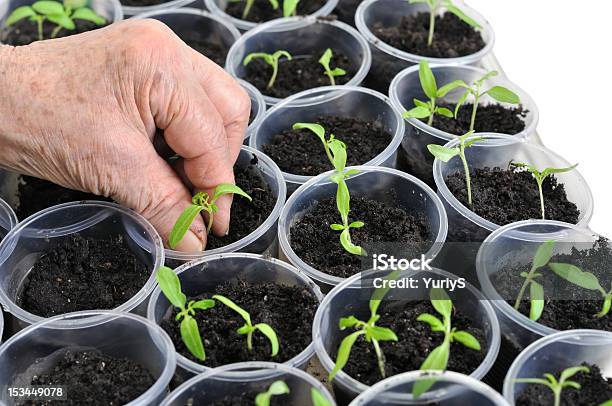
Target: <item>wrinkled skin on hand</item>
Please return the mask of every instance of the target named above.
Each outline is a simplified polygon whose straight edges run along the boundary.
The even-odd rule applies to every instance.
[[[233,165],[239,153],[250,113],[250,99],[243,89],[221,68],[186,45],[163,24],[153,20],[130,20],[84,34],[18,47],[0,46],[0,165],[11,170],[46,179],[63,186],[109,197],[139,212],[152,222],[166,243],[175,220],[189,204],[194,190],[211,192],[218,183],[234,183]],[[164,130],[166,143],[182,158],[177,168],[172,168],[155,152],[152,142],[157,127]],[[201,250],[206,239],[203,219],[199,217],[177,249],[187,251]],[[220,236],[228,231],[231,196],[224,196],[218,201],[219,211],[215,216],[213,232]]]

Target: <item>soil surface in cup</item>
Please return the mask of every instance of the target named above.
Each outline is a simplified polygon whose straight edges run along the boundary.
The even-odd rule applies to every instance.
[[[310,176],[314,176],[333,168],[325,152],[322,142],[312,131],[306,129],[296,130],[288,129],[273,137],[270,143],[263,145],[263,151],[276,162],[280,169],[287,173]],[[357,118],[334,116],[321,116],[314,122],[323,126],[326,130],[326,138],[331,134],[346,144],[348,153],[347,166],[364,164],[377,156],[388,146],[392,139],[392,135],[387,131],[379,121],[373,122],[361,120]]]
[[[16,303],[26,311],[45,318],[76,311],[98,309],[103,310],[115,308],[131,299],[145,285],[151,274],[149,267],[138,260],[128,247],[122,236],[108,236],[101,240],[77,235],[68,236],[37,259],[21,287]]]
[[[278,74],[272,88],[267,88],[272,74],[272,67],[264,62],[261,58],[253,59],[246,67],[243,79],[255,86],[265,95],[278,98],[284,98],[299,92],[317,87],[326,86],[331,84],[329,77],[325,74],[325,70],[318,61],[326,49],[321,49],[310,55],[293,55],[293,60],[288,60],[283,56],[278,63]],[[341,68],[348,72],[342,76],[335,76],[335,85],[344,85],[353,77],[356,71],[350,59],[340,52],[333,50],[333,57],[330,65],[330,69]]]
[[[27,45],[40,40],[39,39],[38,26],[36,22],[31,21],[27,18],[17,22],[9,27],[4,27],[0,33],[0,39],[2,43],[15,46]],[[76,28],[73,30],[60,29],[55,38],[65,37],[90,31],[101,28],[107,24],[101,26],[89,21],[75,19],[74,21]],[[43,39],[51,39],[53,30],[58,26],[46,20],[43,24]]]
[[[263,22],[274,19],[283,17],[283,12],[282,1],[276,11],[272,6],[270,0],[255,0],[246,18],[243,15],[247,1],[229,2],[224,12],[233,17],[239,19],[257,23]],[[309,15],[314,13],[321,8],[327,3],[327,0],[310,0],[306,1],[301,1],[297,7],[297,15]]]
[[[256,331],[253,335],[253,350],[248,350],[246,336],[238,334],[237,330],[244,325],[244,320],[234,311],[217,301],[214,308],[196,312],[195,318],[203,340],[207,359],[203,363],[191,355],[181,339],[180,323],[175,320],[177,312],[174,308],[159,324],[168,333],[175,345],[177,352],[191,360],[212,368],[236,362],[255,361],[269,361],[283,363],[293,358],[303,351],[311,342],[311,326],[318,303],[315,296],[305,287],[290,286],[272,283],[249,283],[243,280],[221,283],[215,292],[209,292],[189,300],[209,299],[215,294],[222,295],[236,303],[250,314],[253,323],[267,323],[276,331],[280,345],[279,353],[275,357],[271,357],[271,346],[269,340],[260,332]]]
[[[589,368],[589,372],[580,372],[568,379],[581,385],[579,390],[568,386],[563,388],[561,395],[561,406],[595,406],[600,405],[612,398],[612,379],[605,378],[602,374],[600,368],[596,365],[589,365],[585,363],[581,365]],[[515,406],[549,406],[554,404],[554,395],[550,388],[543,385],[531,384],[527,384],[526,389],[516,398]],[[562,371],[551,372],[558,380]],[[544,378],[543,376],[525,377],[521,376],[521,378]]]
[[[430,13],[418,13],[402,17],[399,25],[389,27],[377,22],[372,28],[372,33],[379,39],[395,48],[415,55],[438,58],[456,58],[473,54],[483,49],[486,45],[479,31],[470,26],[451,13],[446,13],[436,17],[434,38],[432,44],[428,46],[429,25]]]
[[[602,318],[595,315],[602,310],[604,299],[599,291],[587,290],[569,282],[555,274],[549,267],[545,266],[537,271],[542,275],[535,280],[544,287],[545,303],[543,312],[537,323],[559,330],[580,329],[590,329],[612,331],[612,311]],[[609,240],[601,238],[589,250],[585,247],[573,248],[570,254],[554,255],[550,262],[555,263],[565,263],[574,265],[585,272],[590,272],[596,276],[601,286],[606,292],[611,288],[612,276],[609,271],[612,260],[612,251]],[[529,272],[532,264],[524,264],[518,265],[508,264],[492,277],[492,282],[500,296],[513,306],[525,279],[519,275],[523,272]],[[518,310],[528,318],[530,311],[529,289],[527,289]]]
[[[67,399],[62,401],[46,401],[29,400],[18,404],[24,406],[38,406],[58,404],[69,406],[98,405],[121,405],[131,402],[143,394],[155,383],[155,379],[145,367],[127,358],[115,358],[96,350],[90,351],[79,351],[67,350],[58,362],[51,368],[35,375],[31,381],[32,386],[63,386],[67,394]]]
[[[402,244],[402,254],[407,258],[414,258],[427,251],[432,244],[432,231],[424,213],[409,213],[401,208],[382,202],[385,201],[394,202],[394,192],[381,193],[380,200],[374,200],[353,196],[351,198],[349,222],[361,221],[365,223],[363,227],[350,229],[353,243],[367,249],[367,244],[385,243]],[[364,258],[347,252],[340,243],[340,233],[331,229],[329,225],[342,222],[337,210],[335,198],[329,198],[316,203],[301,216],[291,227],[290,233],[291,237],[290,242],[292,248],[298,257],[317,270],[336,277],[346,278],[364,270]]]
[[[441,318],[429,301],[422,300],[409,302],[400,307],[397,302],[383,302],[379,312],[381,316],[376,325],[392,329],[398,337],[398,342],[386,341],[380,342],[380,346],[385,358],[385,367],[386,377],[409,371],[418,370],[425,359],[433,350],[443,342],[444,334],[440,332],[432,332],[430,326],[426,323],[417,321],[417,317],[425,312]],[[481,346],[480,351],[468,348],[457,342],[451,343],[448,365],[449,370],[469,375],[477,369],[486,356],[486,340],[484,332],[480,329],[473,326],[472,320],[465,314],[455,309],[452,315],[451,323],[453,327],[470,333],[478,340]],[[372,385],[382,380],[375,351],[373,345],[360,337],[353,347],[347,365],[343,370],[350,376],[363,384]],[[347,335],[353,332],[348,330],[342,335]],[[336,359],[337,353],[331,358]],[[343,317],[351,315],[346,313]]]
[[[452,173],[446,177],[445,182],[451,193],[465,206],[470,208],[473,212],[495,224],[502,226],[517,221],[532,219],[541,219],[540,199],[537,184],[531,173],[521,170],[508,170],[497,167],[493,168],[486,168],[471,170],[472,199],[473,205],[469,206],[464,171]],[[543,183],[543,192],[545,204],[545,214],[547,219],[561,221],[573,224],[578,222],[580,212],[575,204],[569,201],[566,195],[565,188],[554,176],[548,176]]]
[[[524,119],[528,111],[524,110],[521,106],[515,107],[506,107],[497,103],[481,104],[478,106],[474,129],[477,132],[488,132],[512,135],[517,134],[525,129],[525,124]],[[435,115],[432,126],[441,131],[456,135],[463,135],[470,131],[471,116],[473,109],[473,103],[467,103],[460,108],[456,119]],[[439,107],[445,107],[454,112],[455,105],[444,103],[438,103]],[[427,118],[421,121],[427,123]]]
[[[237,241],[245,237],[254,231],[269,217],[273,210],[276,203],[276,197],[256,166],[257,158],[253,157],[252,164],[245,168],[235,168],[235,178],[236,184],[252,198],[252,201],[240,196],[234,196],[232,205],[229,232],[228,236],[218,237],[211,234],[208,238],[207,249],[213,249],[222,247]]]
[[[268,388],[262,387],[260,392],[244,392],[238,395],[228,395],[219,400],[211,402],[210,406],[252,406],[256,404],[255,399],[259,393],[267,392]],[[285,406],[291,404],[290,397],[289,395],[275,395],[270,399],[269,406]]]
[[[17,206],[13,208],[18,218],[22,220],[36,213],[49,207],[68,202],[87,200],[95,200],[110,201],[109,199],[89,193],[74,190],[62,187],[51,182],[33,177],[22,175],[19,179],[18,190],[17,195],[19,202]]]
[[[228,49],[217,43],[215,43],[201,33],[197,32],[192,32],[188,35],[182,35],[181,38],[185,43],[220,66],[224,68]]]

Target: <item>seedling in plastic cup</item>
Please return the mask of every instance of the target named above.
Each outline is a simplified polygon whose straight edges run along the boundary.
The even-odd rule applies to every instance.
[[[561,397],[563,389],[568,388],[572,388],[577,390],[581,390],[581,386],[578,382],[572,381],[569,379],[578,373],[589,373],[589,368],[582,366],[577,366],[568,368],[561,372],[559,379],[550,373],[543,373],[544,378],[519,378],[514,381],[518,383],[523,383],[543,385],[549,388],[554,393],[554,406],[560,406],[562,397]]]
[[[324,67],[325,73],[328,77],[332,86],[336,86],[335,77],[346,75],[346,71],[344,69],[337,67],[332,70],[330,67],[330,63],[333,56],[332,49],[328,48],[321,57],[318,62]]]
[[[284,381],[278,380],[271,384],[267,391],[258,394],[255,399],[255,406],[270,406],[270,403],[273,396],[278,396],[290,393],[290,389]]]
[[[267,85],[267,88],[270,89],[274,86],[278,73],[279,60],[282,56],[289,60],[292,60],[292,55],[288,51],[282,50],[278,50],[272,54],[262,53],[252,53],[246,56],[243,61],[243,65],[246,66],[251,63],[255,59],[261,59],[267,64],[271,66],[273,71],[270,79]]]
[[[450,0],[408,0],[410,4],[423,3],[429,5],[430,19],[429,26],[428,45],[431,46],[434,38],[435,24],[435,19],[440,8],[444,8],[459,18],[467,24],[475,28],[480,29],[481,27],[477,22],[468,16]]]
[[[530,320],[537,321],[540,317],[544,308],[544,293],[543,286],[534,279],[541,277],[543,274],[535,272],[539,269],[547,265],[552,257],[555,244],[555,241],[547,241],[540,245],[537,249],[529,272],[522,272],[521,275],[525,280],[515,301],[514,308],[518,310],[527,288],[529,287],[530,291]]]

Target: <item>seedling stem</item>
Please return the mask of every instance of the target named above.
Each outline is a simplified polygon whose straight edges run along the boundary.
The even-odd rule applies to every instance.
[[[581,385],[577,382],[568,379],[580,372],[587,373],[589,372],[589,368],[582,366],[577,367],[570,367],[561,372],[559,380],[555,376],[549,373],[544,373],[543,375],[545,379],[541,378],[520,378],[515,380],[515,382],[520,383],[537,384],[546,386],[554,393],[554,406],[561,406],[561,397],[563,389],[570,387],[580,391]]]

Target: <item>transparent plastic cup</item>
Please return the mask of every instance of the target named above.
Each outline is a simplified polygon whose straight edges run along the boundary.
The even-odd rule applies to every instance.
[[[245,81],[240,79],[239,82],[241,86],[245,89],[248,94],[251,101],[251,121],[248,127],[245,135],[244,144],[248,145],[250,137],[263,119],[266,112],[267,106],[263,97],[260,91],[255,87],[249,83]]]
[[[478,380],[468,376],[454,372],[448,371],[441,372],[437,371],[411,371],[388,378],[374,385],[357,397],[349,406],[371,406],[412,405],[426,405],[433,401],[436,405],[445,406],[469,405],[492,406],[511,406],[502,396],[492,388]],[[435,383],[429,393],[425,393],[417,400],[413,400],[411,395],[414,384],[425,379],[434,379]],[[403,398],[387,399],[388,393],[404,393]]]
[[[333,289],[324,299],[316,313],[313,328],[313,339],[317,356],[328,373],[333,369],[336,360],[331,357],[336,351],[342,339],[346,334],[338,328],[339,318],[353,315],[361,320],[369,318],[369,300],[375,290],[373,282],[375,278],[385,278],[390,271],[368,271],[347,279]],[[500,345],[500,328],[495,312],[483,295],[467,282],[464,288],[447,291],[455,307],[464,314],[469,314],[474,327],[482,329],[485,335],[486,343],[480,343],[487,355],[477,369],[469,375],[473,378],[479,380],[488,372],[497,356]],[[335,395],[338,400],[351,400],[369,388],[343,371],[339,371],[333,382]],[[415,289],[395,288],[390,289],[383,300],[385,302],[392,302],[395,308],[415,300],[428,300],[429,290],[422,281]],[[437,268],[427,271],[401,271],[399,278],[431,278],[435,280],[442,280],[446,279],[457,280],[457,276]],[[396,391],[389,388],[384,398],[393,399],[407,399],[404,390]],[[432,391],[430,396],[440,396],[439,391]]]
[[[425,181],[433,187],[434,183],[432,173],[433,157],[426,147],[430,144],[438,144],[442,145],[455,138],[455,135],[439,130],[418,119],[411,118],[407,120],[406,131],[402,144],[402,154],[407,167],[407,171]],[[420,84],[418,64],[401,71],[393,80],[389,90],[389,94],[394,107],[402,113],[413,108],[415,99],[428,101]],[[530,96],[516,85],[503,76],[496,76],[485,82],[485,87],[502,86],[511,90],[519,96],[523,108],[528,112],[523,119],[525,123],[525,129],[517,134],[508,134],[520,139],[524,139],[530,141],[535,133],[539,117],[538,108]],[[439,87],[455,80],[462,80],[469,84],[479,79],[486,74],[486,70],[470,66],[459,66],[435,65],[431,67]],[[444,97],[445,101],[455,104],[463,93],[463,89],[456,89]],[[509,108],[516,106],[506,103],[499,103],[486,94],[480,99],[480,104],[497,103]]]
[[[411,4],[404,0],[364,0],[358,8],[355,17],[356,27],[369,43],[373,53],[373,65],[367,80],[369,86],[381,91],[386,91],[391,81],[396,74],[407,67],[420,63],[423,59],[432,64],[457,65],[479,65],[482,59],[492,51],[495,39],[493,30],[489,23],[479,14],[462,1],[457,1],[453,3],[482,26],[481,34],[486,46],[479,51],[470,55],[454,58],[439,58],[425,57],[400,50],[391,46],[375,36],[372,31],[373,25],[380,24],[386,27],[398,26],[403,16],[429,11],[427,4]]]
[[[148,6],[133,6],[121,5],[124,14],[129,17],[136,16],[146,13],[169,9],[176,9],[184,7],[193,3],[193,6],[196,7],[198,3],[194,0],[171,0],[166,2],[159,4]]]
[[[127,358],[145,367],[156,381],[148,390],[126,405],[133,406],[157,405],[166,395],[167,388],[176,366],[175,350],[171,340],[163,330],[145,318],[133,314],[104,311],[85,311],[58,316],[44,320],[25,329],[10,339],[0,347],[0,405],[11,406],[15,405],[15,399],[8,398],[8,388],[29,386],[33,376],[44,372],[54,366],[64,354],[66,350],[98,350],[106,355],[118,358]]]
[[[213,13],[229,19],[241,32],[248,31],[261,25],[257,23],[252,22],[233,17],[226,13],[225,10],[228,4],[232,0],[204,0],[206,8]],[[325,5],[310,16],[317,18],[326,16],[330,14],[336,6],[339,0],[328,0]]]
[[[235,252],[244,252],[277,256],[278,251],[277,234],[277,223],[286,199],[286,186],[281,172],[277,165],[265,154],[247,146],[242,146],[235,167],[248,167],[255,156],[257,160],[256,165],[276,198],[276,203],[270,215],[257,229],[245,237],[233,243],[214,249],[196,252],[183,252],[165,248],[165,255],[168,265],[174,267],[186,262],[217,254]]]
[[[355,26],[355,16],[357,8],[361,4],[361,0],[339,0],[337,5],[333,12],[333,14],[337,15],[339,20],[350,25]]]
[[[1,199],[0,200],[0,242],[14,226],[15,227],[18,222],[17,218],[14,212],[8,203]]]
[[[435,258],[442,247],[448,230],[446,214],[440,200],[428,186],[416,178],[403,172],[390,168],[362,166],[351,167],[362,172],[352,176],[346,181],[352,197],[363,197],[379,201],[385,195],[385,203],[404,209],[408,213],[423,212],[428,219],[433,241],[429,249],[424,255],[428,258]],[[336,195],[337,185],[329,180],[332,170],[310,180],[300,187],[288,200],[280,215],[278,230],[281,259],[286,260],[304,272],[318,284],[326,292],[346,279],[327,274],[314,268],[302,260],[295,252],[291,246],[291,226],[316,203]],[[395,191],[396,195],[392,201],[388,196],[388,191]]]
[[[89,0],[88,6],[101,16],[111,23],[117,22],[123,20],[124,14],[121,5],[118,0]],[[31,5],[37,1],[35,0],[0,0],[0,28],[5,28],[5,22],[9,15],[18,7]]]
[[[237,253],[229,253],[210,256],[187,263],[174,270],[179,277],[183,291],[187,297],[192,297],[206,293],[213,294],[219,285],[225,282],[238,279],[252,283],[276,283],[291,286],[304,286],[321,302],[323,296],[319,288],[304,274],[292,266],[276,259],[253,254]],[[167,315],[171,308],[171,305],[158,286],[153,293],[150,300],[147,314],[148,318],[158,324]],[[180,354],[176,354],[179,367],[177,374],[183,378],[211,370],[210,368],[190,360]],[[314,346],[311,342],[300,354],[283,364],[293,367],[304,369],[314,354]]]
[[[246,68],[242,65],[244,58],[252,52],[263,52],[272,53],[278,50],[285,50],[295,57],[312,54],[313,49],[320,50],[329,47],[335,51],[342,52],[349,60],[356,73],[345,85],[350,86],[358,86],[369,72],[371,61],[371,54],[367,43],[355,29],[348,25],[341,22],[321,19],[314,17],[294,17],[278,19],[262,24],[243,35],[231,48],[228,55],[225,68],[231,75],[237,78],[244,78]],[[263,94],[264,99],[269,106],[279,103],[281,99]]]
[[[516,359],[508,371],[504,384],[503,391],[504,398],[513,406],[516,400],[527,386],[527,384],[515,382],[519,378],[541,378],[544,373],[555,373],[570,367],[578,366],[584,362],[599,366],[603,376],[608,377],[612,376],[612,333],[595,330],[569,330],[544,337],[527,347]]]
[[[264,145],[271,143],[273,137],[286,130],[291,129],[294,123],[301,122],[316,122],[320,116],[328,116],[335,115],[349,118],[356,117],[364,121],[381,123],[385,130],[392,135],[391,142],[381,153],[369,161],[362,164],[369,166],[376,166],[395,167],[397,156],[397,150],[403,138],[404,130],[404,121],[399,111],[394,108],[387,97],[375,91],[361,87],[344,86],[340,90],[333,86],[326,86],[301,92],[290,97],[275,105],[269,110],[253,133],[249,142],[251,147],[261,151]],[[314,177],[283,172],[289,193],[293,193],[297,188]],[[341,140],[343,134],[335,134]]]
[[[284,381],[290,389],[288,404],[295,406],[312,406],[311,390],[315,389],[321,393],[331,406],[336,404],[324,385],[313,377],[299,369],[282,364],[266,362],[245,362],[232,364],[213,369],[194,377],[177,388],[162,402],[161,406],[182,406],[188,404],[208,404],[221,400],[226,396],[242,396],[246,393],[258,393],[265,392],[273,382],[280,380]]]
[[[78,234],[84,237],[105,238],[110,235],[121,235],[131,251],[150,271],[150,277],[135,296],[113,310],[121,312],[133,312],[145,315],[147,300],[155,285],[155,273],[164,262],[164,254],[162,241],[153,226],[141,216],[134,212],[113,203],[88,201],[57,205],[39,212],[22,221],[8,233],[0,245],[0,301],[11,316],[8,321],[9,333],[14,333],[27,326],[46,319],[27,311],[16,305],[16,298],[34,263],[43,255],[62,241],[63,237]],[[131,237],[138,234],[139,240]]]

